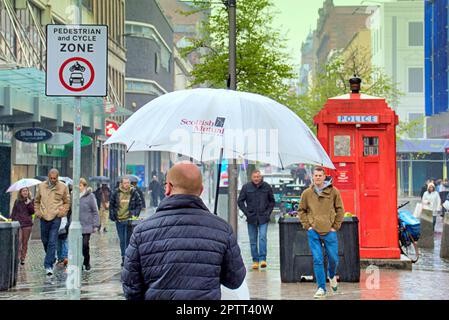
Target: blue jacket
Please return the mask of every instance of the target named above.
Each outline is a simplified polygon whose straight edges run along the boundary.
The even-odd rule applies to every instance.
[[[236,289],[243,283],[246,273],[237,241],[231,226],[223,220],[210,212],[199,197],[188,195],[175,195],[166,198],[161,202],[155,214],[136,226],[132,235],[126,252],[123,270],[121,275],[125,297],[130,300],[192,300],[196,299],[207,300],[219,300],[221,296],[220,283],[231,289]]]

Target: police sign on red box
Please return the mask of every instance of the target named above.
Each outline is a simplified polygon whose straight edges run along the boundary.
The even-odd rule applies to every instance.
[[[47,25],[47,61],[46,84],[46,96],[107,96],[107,44],[108,34],[106,25]]]

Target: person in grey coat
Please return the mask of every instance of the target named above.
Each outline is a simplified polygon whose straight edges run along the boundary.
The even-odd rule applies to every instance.
[[[98,209],[96,198],[91,188],[88,188],[87,182],[84,178],[80,178],[80,206],[79,210],[80,214],[80,222],[82,229],[83,246],[82,251],[84,259],[83,264],[85,270],[88,271],[91,269],[90,262],[89,243],[91,234],[96,232],[99,229],[100,225]]]

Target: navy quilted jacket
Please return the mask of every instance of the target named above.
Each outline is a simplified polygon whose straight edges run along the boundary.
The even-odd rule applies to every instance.
[[[160,204],[155,214],[141,223],[135,228],[126,251],[124,266],[122,272],[122,281],[125,297],[130,300],[151,300],[155,299],[172,300],[189,300],[198,299],[217,300],[221,298],[220,283],[233,290],[241,286],[246,275],[246,271],[235,236],[230,225],[222,219],[211,213],[199,197],[188,195],[174,195],[164,199]]]

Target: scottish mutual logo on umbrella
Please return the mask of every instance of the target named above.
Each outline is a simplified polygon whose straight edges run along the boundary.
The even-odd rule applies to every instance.
[[[106,144],[121,143],[127,146],[128,151],[165,151],[182,154],[200,161],[213,161],[219,159],[221,149],[225,159],[234,159],[258,161],[281,167],[296,163],[305,163],[325,166],[334,169],[333,164],[315,136],[299,117],[286,107],[271,99],[257,94],[221,89],[212,89],[200,88],[172,92],[159,97],[146,104],[131,116],[106,142]]]

